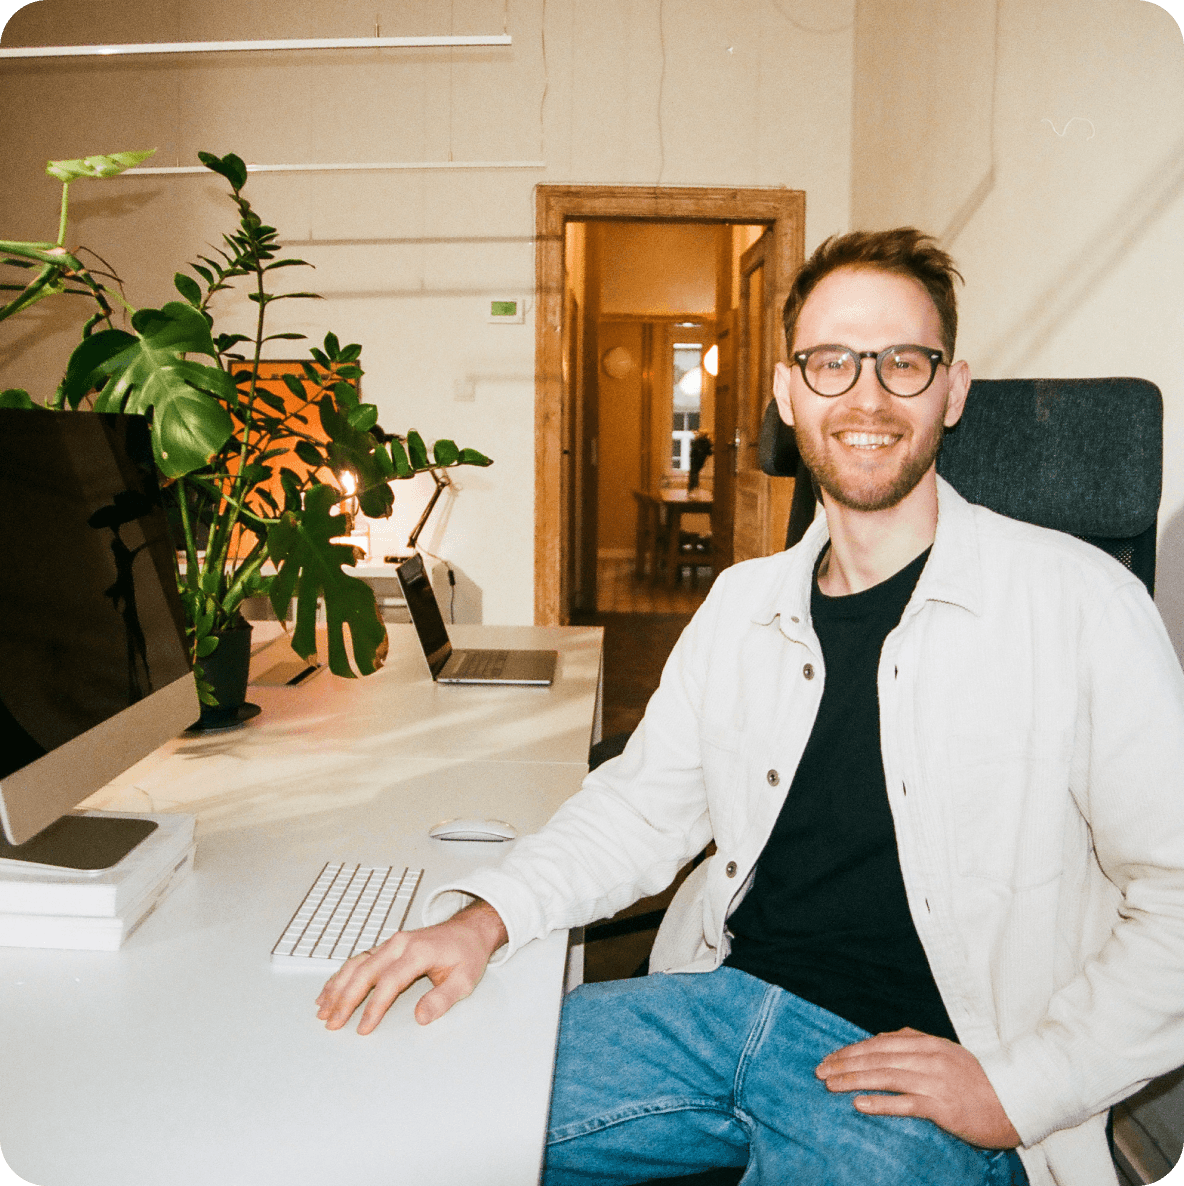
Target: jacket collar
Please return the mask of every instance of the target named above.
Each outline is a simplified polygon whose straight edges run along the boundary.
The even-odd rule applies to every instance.
[[[925,601],[937,601],[957,605],[974,614],[979,614],[982,598],[982,579],[974,508],[939,474],[936,479],[938,499],[938,521],[933,549],[905,613],[915,612]],[[780,629],[789,639],[805,642],[810,635],[810,598],[814,568],[819,555],[830,538],[825,514],[820,514],[813,522],[800,542],[786,553],[779,580],[771,586],[767,596],[758,606],[751,620],[765,626],[779,618]]]

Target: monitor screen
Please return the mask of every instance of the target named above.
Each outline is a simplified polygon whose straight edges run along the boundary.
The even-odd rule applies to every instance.
[[[0,813],[7,842],[20,845],[191,722],[198,712],[175,573],[175,554],[157,484],[146,419],[138,416],[0,408],[0,728]]]

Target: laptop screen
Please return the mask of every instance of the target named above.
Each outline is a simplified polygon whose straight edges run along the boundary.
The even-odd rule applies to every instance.
[[[414,625],[434,676],[447,660],[451,647],[446,628],[422,559],[418,554],[399,564],[396,571]]]

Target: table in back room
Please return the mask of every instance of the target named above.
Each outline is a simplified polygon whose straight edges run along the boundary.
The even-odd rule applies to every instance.
[[[702,487],[691,490],[679,487],[660,490],[657,494],[635,490],[633,494],[637,507],[637,528],[635,550],[635,575],[640,580],[647,575],[656,582],[659,569],[664,562],[666,584],[671,587],[677,583],[680,563],[714,564],[712,553],[679,555],[682,514],[710,514],[713,508],[713,494]]]
[[[538,1179],[568,949],[565,932],[529,945],[504,966],[490,969],[476,992],[431,1026],[418,1027],[411,1012],[429,982],[415,984],[371,1036],[323,1029],[313,1004],[324,975],[272,966],[269,951],[326,860],[425,868],[408,924],[415,925],[431,890],[505,850],[429,839],[430,825],[453,816],[491,816],[508,820],[523,834],[539,826],[579,786],[598,719],[601,637],[597,628],[455,627],[458,645],[550,647],[561,653],[554,687],[445,687],[432,683],[410,627],[392,627],[389,664],[375,676],[349,681],[322,671],[294,687],[250,687],[249,696],[264,712],[239,732],[171,742],[85,804],[123,810],[193,812],[198,821],[196,869],[114,953],[0,948],[0,994],[5,1072],[0,1090],[0,1148],[13,1171],[37,1186],[371,1186],[524,1186]],[[256,654],[252,673],[261,674],[277,657],[275,648]]]

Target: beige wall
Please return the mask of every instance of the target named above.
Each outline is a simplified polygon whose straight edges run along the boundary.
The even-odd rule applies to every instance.
[[[755,0],[639,4],[629,0],[405,0],[382,18],[384,35],[501,32],[506,16],[512,49],[288,53],[4,64],[5,117],[0,126],[0,237],[54,237],[58,187],[43,176],[45,159],[157,145],[159,164],[194,163],[199,148],[263,163],[460,160],[543,160],[539,170],[255,175],[246,194],[317,272],[281,272],[285,283],[321,291],[324,302],[279,306],[285,328],[364,344],[365,396],[378,404],[384,427],[453,437],[496,458],[489,471],[461,471],[446,527],[431,543],[477,586],[488,622],[528,622],[533,616],[534,327],[487,324],[491,297],[533,298],[533,187],[538,183],[785,185],[808,194],[809,245],[848,224],[853,0],[796,0],[791,9]],[[16,14],[4,32],[5,44],[372,35],[376,6],[359,0],[305,0],[285,6],[255,0],[40,0]],[[134,305],[170,300],[172,274],[226,228],[232,210],[217,179],[185,176],[76,185],[71,243],[87,243],[117,265]],[[42,397],[56,384],[78,330],[63,302],[0,328],[0,386],[25,385]],[[412,519],[423,495],[398,489],[400,509]]]
[[[945,234],[966,275],[961,348],[979,375],[1141,373],[1161,385],[1167,406],[1159,600],[1178,645],[1184,652],[1184,382],[1180,277],[1184,275],[1184,45],[1171,17],[1144,0],[909,0],[800,0],[791,7],[757,0],[579,4],[576,0],[407,0],[383,21],[385,34],[501,31],[505,11],[512,49],[265,54],[4,64],[5,118],[0,128],[0,237],[54,237],[59,187],[42,175],[45,159],[156,145],[160,163],[192,163],[199,148],[275,163],[453,160],[543,160],[542,170],[254,175],[247,194],[317,271],[284,273],[284,282],[322,291],[324,302],[280,306],[284,327],[364,343],[365,394],[379,405],[383,426],[451,436],[496,458],[489,471],[461,471],[457,500],[431,543],[478,586],[486,621],[523,622],[532,618],[534,327],[487,324],[488,299],[533,296],[533,188],[536,183],[783,185],[807,191],[807,247],[848,226],[917,221]],[[37,0],[10,20],[5,44],[372,34],[375,6],[347,0],[277,6],[257,0]],[[118,267],[133,305],[169,300],[172,273],[220,235],[232,211],[218,180],[181,176],[75,185],[71,242],[91,246]],[[77,333],[76,308],[64,298],[0,327],[0,386],[23,385],[44,396],[56,383]],[[899,75],[901,41],[924,47],[915,72]],[[401,513],[413,519],[424,493],[399,489]]]
[[[1184,294],[1184,43],[1173,19],[1157,4],[1134,0],[965,0],[954,6],[933,0],[858,0],[855,52],[858,73],[853,122],[852,225],[887,226],[913,222],[942,235],[965,277],[959,350],[980,377],[1138,375],[1158,383],[1165,401],[1165,461],[1157,599],[1179,653],[1184,658]],[[882,49],[893,36],[926,45],[912,72]]]

